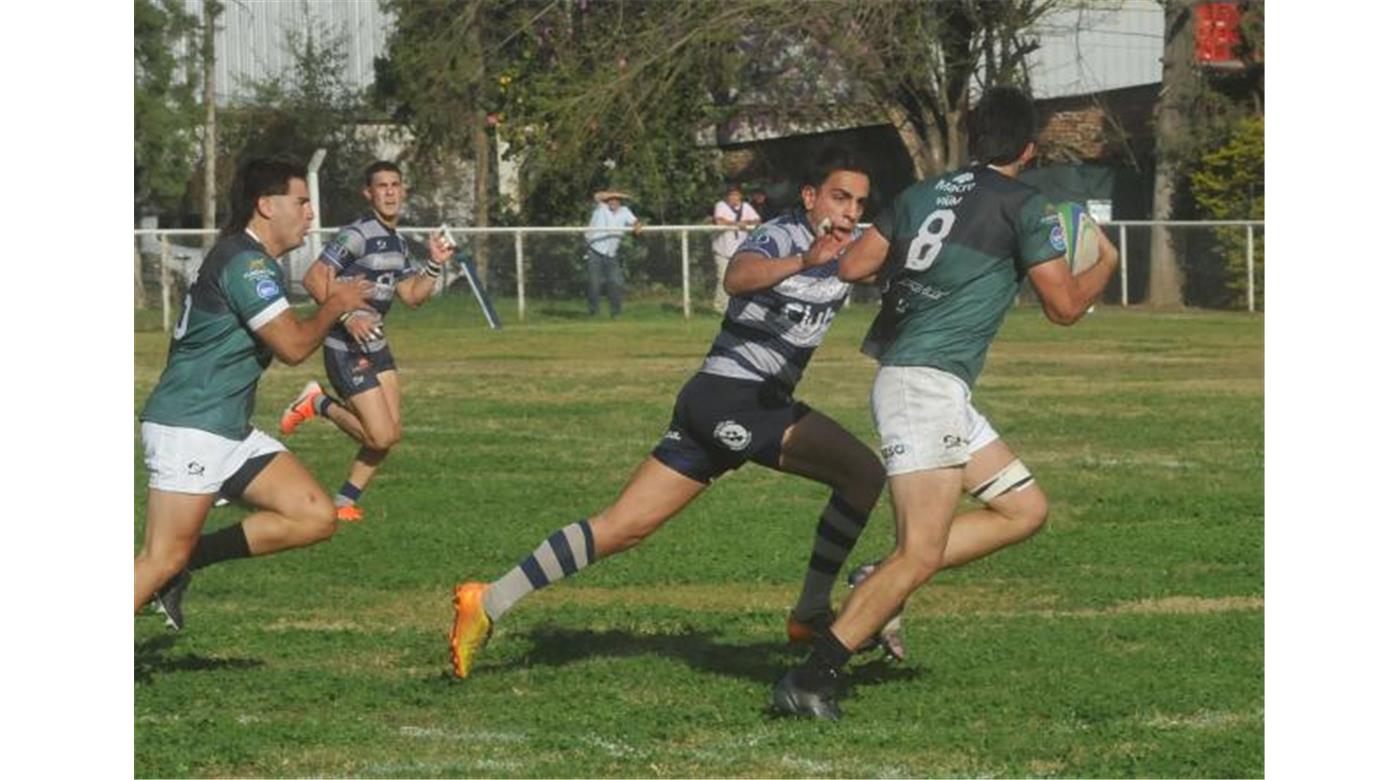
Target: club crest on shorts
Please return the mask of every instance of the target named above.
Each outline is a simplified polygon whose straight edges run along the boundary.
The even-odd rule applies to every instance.
[[[746,448],[752,440],[752,434],[747,428],[732,420],[726,420],[719,423],[716,427],[713,434],[716,441],[730,449],[737,452]]]

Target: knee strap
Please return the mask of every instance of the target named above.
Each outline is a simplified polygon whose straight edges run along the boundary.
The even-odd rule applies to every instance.
[[[995,475],[972,490],[971,495],[985,503],[1011,491],[1021,489],[1034,482],[1034,477],[1028,469],[1019,459],[1015,459]]]

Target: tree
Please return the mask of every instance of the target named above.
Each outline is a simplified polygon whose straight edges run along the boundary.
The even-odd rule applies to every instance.
[[[215,190],[222,197],[238,163],[250,156],[278,153],[306,162],[319,147],[329,152],[319,174],[322,222],[334,225],[350,221],[363,209],[363,170],[374,154],[370,143],[358,132],[359,121],[365,109],[363,95],[345,81],[347,41],[345,33],[324,26],[317,29],[288,32],[284,44],[293,61],[284,73],[247,85],[248,96],[226,107],[220,135],[220,181],[225,182]]]
[[[192,80],[198,70],[191,58],[179,56],[181,50],[191,51],[188,38],[197,27],[195,18],[182,10],[181,0],[137,0],[134,7],[135,76],[134,103],[134,121],[135,204],[138,212],[176,215],[189,188],[198,115]]]
[[[492,88],[488,82],[487,62],[496,62],[498,34],[518,8],[536,8],[541,3],[526,3],[515,8],[482,0],[458,0],[431,4],[405,0],[385,0],[385,7],[393,12],[398,21],[388,41],[386,57],[376,62],[375,98],[380,105],[390,108],[395,118],[412,128],[416,143],[415,157],[421,168],[445,168],[456,160],[470,160],[473,179],[473,222],[478,226],[489,226],[493,202],[491,195],[492,167],[491,141],[487,117],[487,101]],[[474,237],[473,257],[484,275],[488,262],[484,236]]]
[[[1236,121],[1233,131],[1224,143],[1204,153],[1189,176],[1192,197],[1199,211],[1210,219],[1239,219],[1260,220],[1264,219],[1264,122],[1262,116],[1246,116]],[[1214,228],[1217,240],[1222,247],[1227,270],[1226,289],[1229,296],[1228,304],[1242,307],[1247,304],[1247,232],[1237,227]],[[1256,267],[1263,268],[1263,235],[1255,232],[1255,260]],[[1263,286],[1261,281],[1255,294],[1262,300]]]
[[[1055,0],[962,0],[930,4],[919,0],[790,3],[785,0],[647,2],[643,0],[535,0],[484,9],[478,1],[431,5],[394,0],[399,23],[380,73],[380,93],[428,149],[450,149],[463,158],[479,156],[468,140],[480,121],[460,121],[485,111],[490,132],[525,154],[529,217],[572,218],[589,191],[603,185],[633,187],[640,207],[661,220],[702,213],[714,191],[714,154],[696,146],[709,127],[722,143],[735,117],[787,126],[887,117],[897,126],[922,176],[966,159],[964,117],[971,88],[978,83],[1023,83],[1025,57],[1037,44],[1025,31],[1055,5]],[[482,73],[476,52],[486,52],[490,73]]]
[[[967,160],[966,118],[972,89],[1012,84],[1028,86],[1024,60],[1040,45],[1027,31],[1057,4],[1052,0],[965,0],[931,3],[920,0],[868,0],[850,5],[848,13],[835,13],[814,23],[818,43],[835,54],[847,78],[859,87],[860,96],[873,106],[875,115],[887,118],[898,131],[920,179],[964,164]]]
[[[134,97],[134,201],[137,215],[153,214],[177,219],[189,188],[198,115],[192,80],[198,69],[189,57],[180,57],[180,51],[191,51],[188,38],[197,27],[194,17],[184,12],[178,0],[137,0],[134,7],[134,54],[135,74]],[[147,306],[140,249],[134,247],[134,304],[138,309]]]
[[[1192,60],[1195,42],[1192,20],[1192,4],[1186,0],[1163,0],[1165,23],[1163,83],[1156,110],[1156,165],[1154,177],[1153,219],[1166,220],[1189,213],[1191,201],[1185,189],[1192,172],[1204,158],[1228,142],[1244,116],[1263,116],[1263,2],[1240,2],[1242,42],[1237,52],[1244,66],[1236,70],[1212,70],[1195,66]],[[1180,307],[1183,303],[1183,271],[1168,228],[1154,227],[1152,233],[1147,304],[1159,307]],[[1258,169],[1257,191],[1262,194],[1262,168]]]
[[[1190,88],[1193,77],[1191,66],[1194,38],[1191,23],[1191,9],[1188,0],[1166,0],[1164,4],[1165,26],[1162,86],[1155,112],[1156,155],[1153,194],[1153,220],[1168,220],[1172,218],[1179,174],[1179,155],[1172,148],[1172,143],[1178,143],[1188,125]],[[1169,229],[1160,225],[1151,227],[1150,259],[1147,303],[1154,307],[1178,307],[1182,305],[1183,276]]]

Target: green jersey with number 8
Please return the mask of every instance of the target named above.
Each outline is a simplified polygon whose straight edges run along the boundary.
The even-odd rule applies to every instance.
[[[889,366],[930,366],[954,374],[972,387],[984,364],[986,352],[1018,290],[1021,281],[1032,266],[1060,257],[1065,251],[1063,233],[1050,201],[1037,189],[980,164],[920,182],[905,189],[872,225],[891,245],[880,275],[883,303],[861,350]]]
[[[180,319],[172,335],[166,367],[140,415],[140,420],[178,427],[195,428],[240,441],[250,433],[257,382],[274,355],[253,333],[289,307],[279,266],[249,233],[242,233],[221,237],[206,257],[185,300]]]

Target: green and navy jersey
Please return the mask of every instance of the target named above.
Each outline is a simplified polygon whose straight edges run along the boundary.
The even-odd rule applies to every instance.
[[[250,232],[221,237],[207,255],[187,296],[170,344],[166,366],[139,419],[165,425],[198,429],[240,441],[251,432],[250,418],[253,412],[257,382],[274,355],[254,334],[256,330],[289,308],[280,267]]]
[[[702,373],[754,381],[772,382],[791,392],[848,297],[851,285],[838,278],[836,260],[791,275],[770,288],[746,294],[730,296],[720,331],[700,369]],[[816,239],[809,219],[804,210],[798,209],[756,227],[734,253],[754,253],[772,259],[788,257],[805,252]]]
[[[910,186],[874,221],[874,228],[891,243],[880,277],[883,285],[881,308],[861,349],[885,365],[933,367],[954,374],[972,387],[984,364],[986,353],[1029,268],[1065,254],[1064,237],[1049,200],[1033,187],[981,165],[948,173]]]
[[[393,302],[397,283],[418,273],[409,262],[409,248],[405,239],[371,213],[342,228],[320,254],[319,260],[332,268],[335,279],[364,278],[375,284],[369,303],[381,317],[386,316]],[[329,348],[343,351],[372,352],[382,349],[386,342],[380,337],[361,347],[341,325],[336,325],[327,336],[324,344]]]

